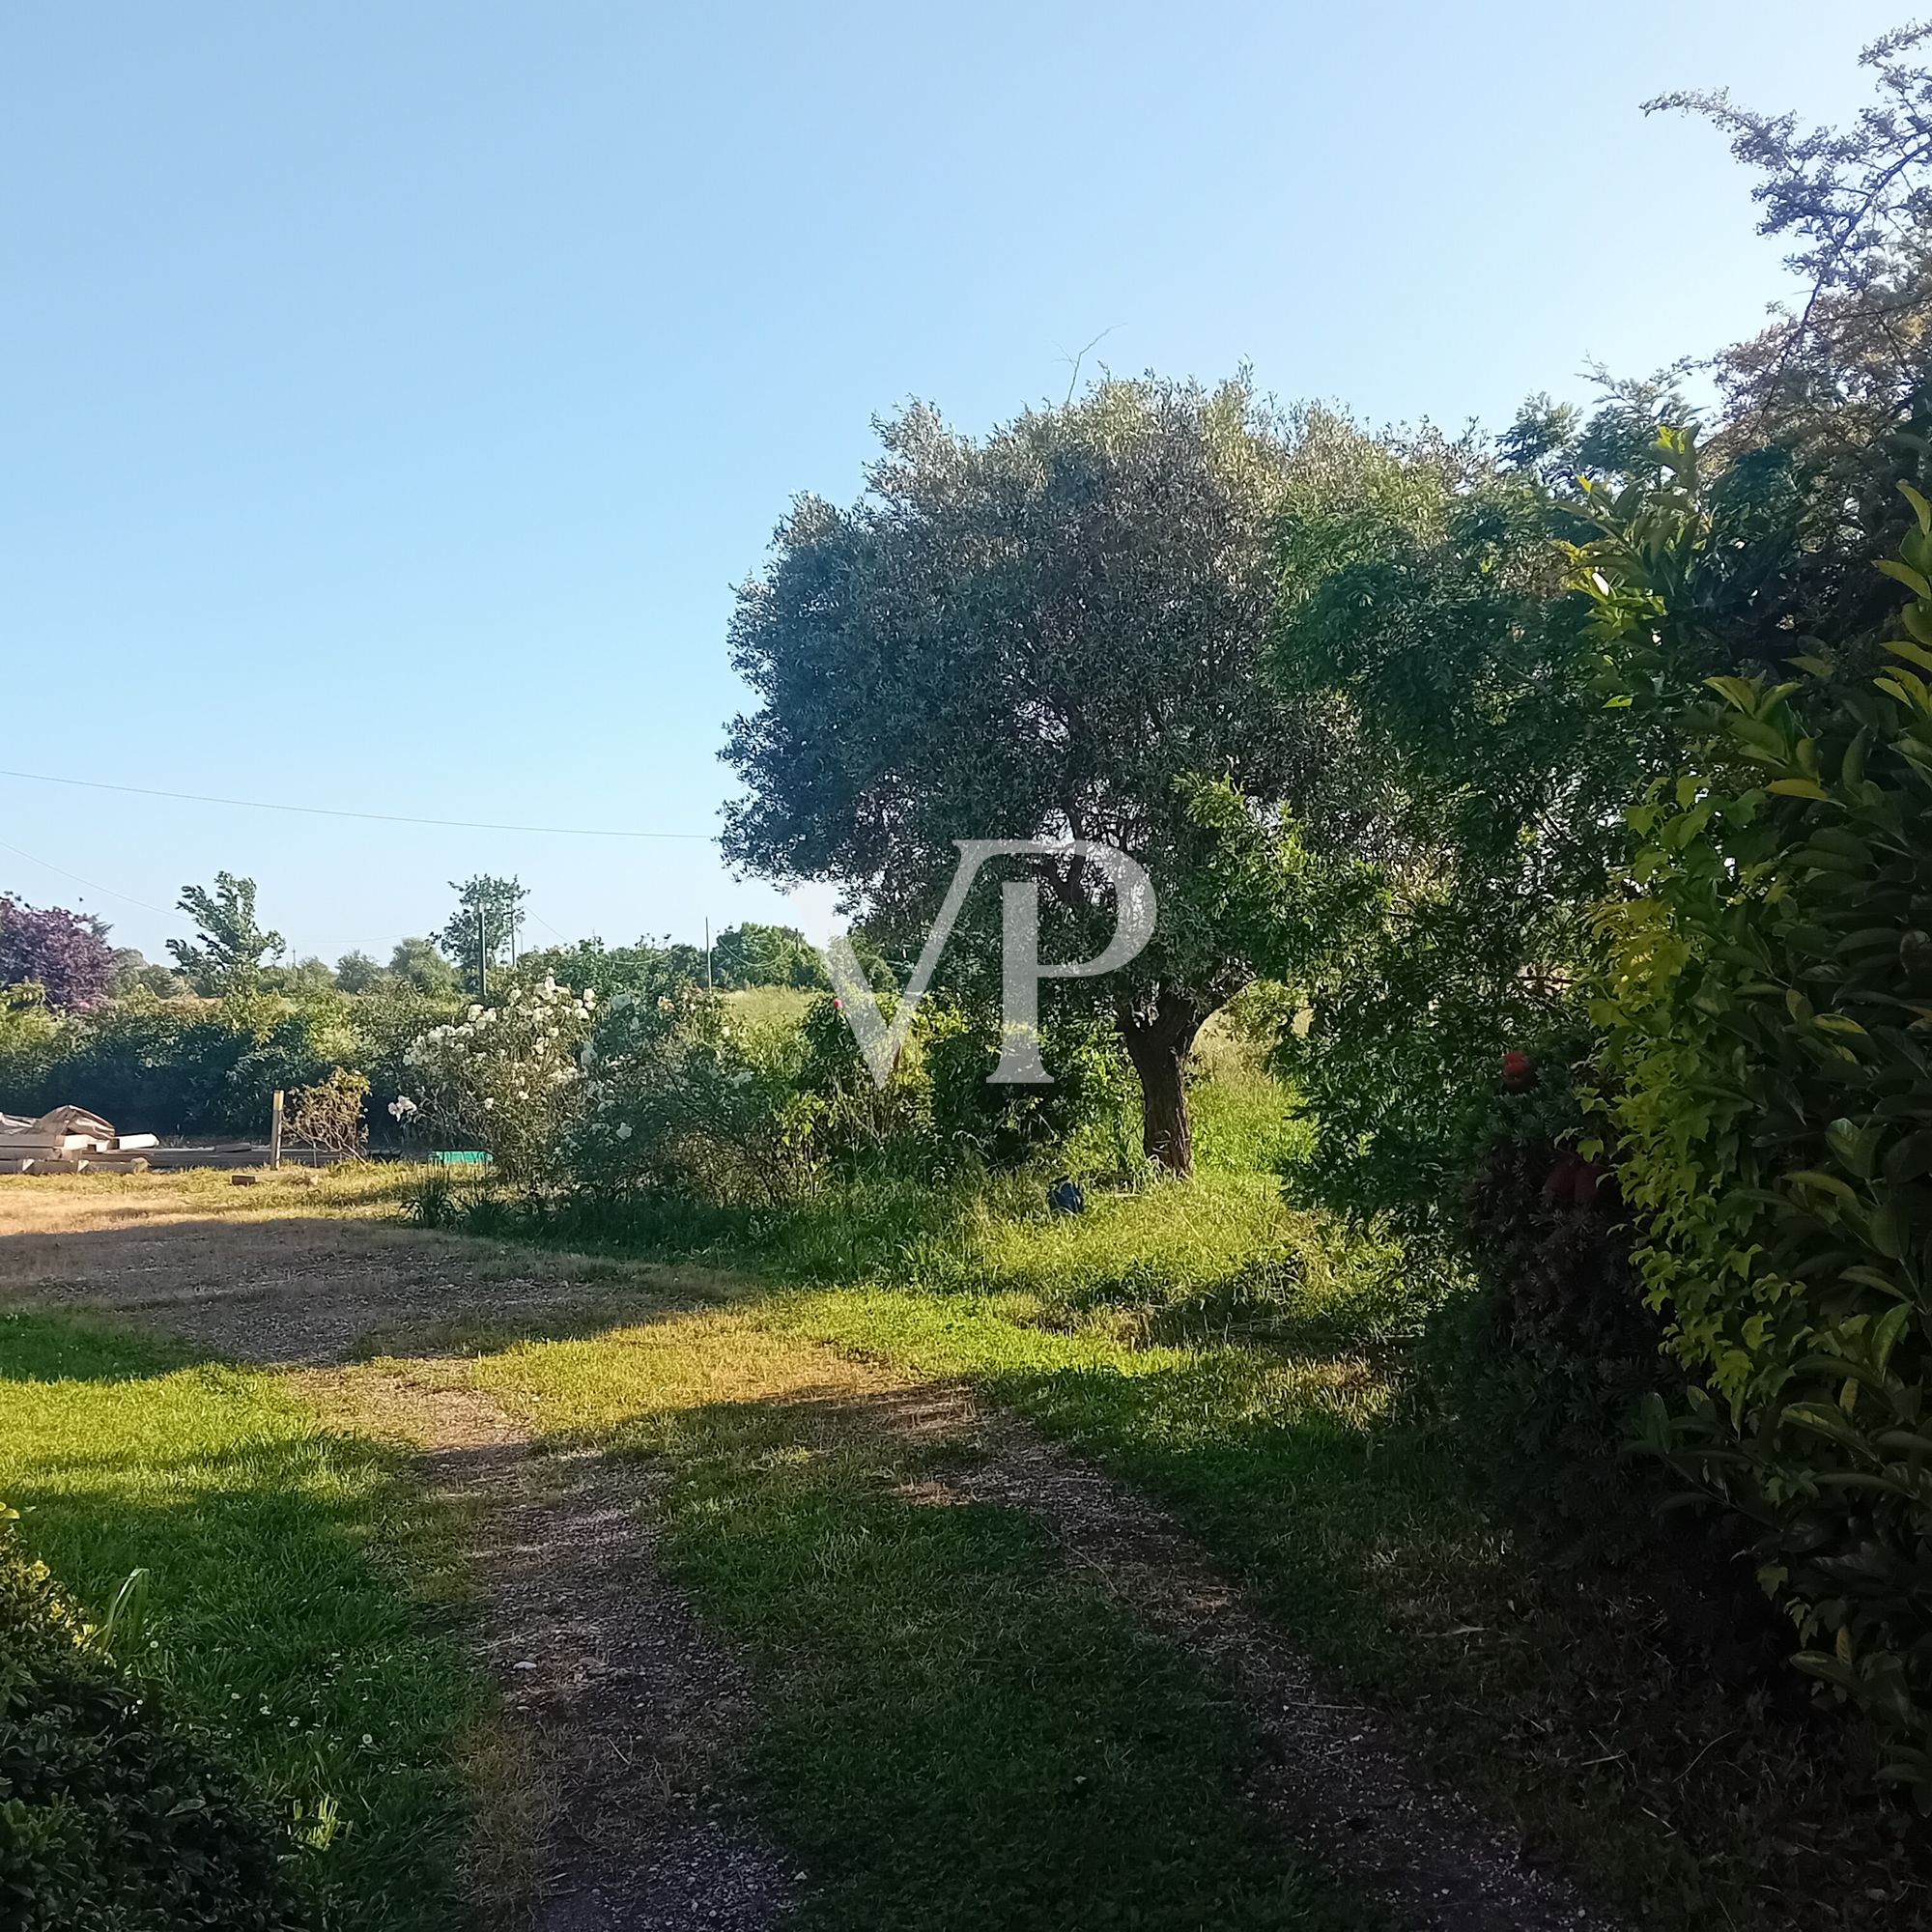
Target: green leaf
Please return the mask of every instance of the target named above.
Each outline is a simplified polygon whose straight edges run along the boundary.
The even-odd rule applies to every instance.
[[[1919,644],[1900,639],[1886,640],[1885,649],[1923,669],[1932,670],[1932,651]]]

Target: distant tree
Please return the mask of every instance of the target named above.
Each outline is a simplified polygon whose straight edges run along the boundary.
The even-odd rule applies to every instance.
[[[309,999],[331,993],[336,990],[335,974],[322,958],[311,955],[265,976],[265,983],[270,983],[273,989],[295,998]]]
[[[333,980],[339,990],[352,994],[365,993],[375,985],[383,971],[378,962],[365,952],[358,950],[347,952],[337,960]]]
[[[517,878],[478,874],[460,884],[451,880],[451,890],[459,894],[458,908],[438,938],[448,958],[459,963],[466,983],[480,995],[487,988],[488,973],[506,957],[514,963],[527,892]]]
[[[199,945],[176,939],[167,943],[193,990],[207,997],[261,991],[267,965],[279,961],[287,949],[280,933],[260,928],[256,916],[257,885],[252,879],[240,878],[224,870],[216,872],[213,892],[194,885],[185,887],[177,905],[197,923]]]
[[[712,971],[715,984],[722,989],[772,985],[822,990],[829,982],[820,955],[803,934],[793,927],[746,922],[720,932],[713,945]]]
[[[603,999],[620,991],[648,998],[669,995],[703,981],[703,949],[644,936],[632,946],[609,947],[595,937],[572,945],[547,948],[526,954],[519,963],[519,979],[540,981],[547,974],[576,992],[591,991]]]
[[[1101,840],[1134,857],[1153,880],[1161,913],[1154,939],[1134,963],[1104,981],[1060,981],[1061,1002],[1105,1001],[1141,1082],[1146,1151],[1178,1172],[1192,1166],[1182,1067],[1203,1020],[1248,980],[1257,922],[1311,933],[1289,900],[1270,910],[1247,902],[1249,888],[1315,880],[1293,851],[1293,817],[1318,790],[1347,791],[1345,748],[1319,708],[1276,703],[1263,672],[1275,596],[1274,531],[1297,460],[1299,433],[1239,380],[1214,388],[1151,380],[1103,383],[1068,405],[1031,411],[978,441],[952,433],[924,407],[886,423],[867,497],[849,511],[804,497],[779,529],[772,567],[741,590],[732,632],[733,664],[756,696],[756,708],[735,722],[725,754],[747,788],[726,817],[726,855],[767,877],[829,879],[890,945],[913,951],[956,867],[955,838],[1038,837]],[[1043,957],[1092,958],[1114,929],[1114,898],[1090,865],[1039,865]],[[997,944],[1001,893],[989,883],[969,897],[957,939],[961,957]]]
[[[105,927],[95,918],[61,908],[34,909],[11,895],[0,895],[0,986],[32,981],[43,987],[48,1006],[62,1009],[85,1009],[109,996],[114,983],[115,953],[105,941]]]
[[[113,952],[114,975],[111,992],[114,997],[121,998],[138,990],[165,998],[179,996],[187,990],[182,976],[173,968],[149,961],[137,948],[117,948]]]
[[[455,968],[439,949],[436,941],[428,937],[410,937],[399,941],[393,950],[386,971],[391,977],[407,983],[422,994],[433,997],[447,997],[460,990],[460,981]]]

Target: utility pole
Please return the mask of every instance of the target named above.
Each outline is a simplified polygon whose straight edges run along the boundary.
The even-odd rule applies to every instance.
[[[488,948],[487,910],[480,898],[477,909],[478,928],[477,991],[479,1002],[487,1001],[487,971]]]
[[[704,923],[706,981],[707,993],[715,990],[712,954],[711,923],[707,916]]]

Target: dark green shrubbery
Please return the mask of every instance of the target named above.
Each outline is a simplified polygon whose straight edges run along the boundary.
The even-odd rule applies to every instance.
[[[243,1802],[199,1742],[85,1645],[86,1630],[42,1566],[28,1559],[10,1521],[0,1522],[0,1923],[13,1932],[295,1932],[312,1922],[298,1901],[269,1827]]]
[[[1652,1441],[1688,1475],[1754,1526],[1764,1586],[1786,1605],[1808,1647],[1799,1663],[1860,1706],[1883,1738],[1884,1776],[1932,1805],[1932,503],[1907,486],[1918,523],[1887,571],[1911,590],[1902,638],[1786,640],[1781,651],[1796,677],[1708,677],[1719,699],[1686,710],[1690,757],[1630,815],[1642,843],[1628,891],[1602,915],[1613,958],[1599,1007],[1606,1127],[1641,1235],[1635,1262],[1689,1384],[1683,1404],[1655,1415]],[[1701,611],[1679,592],[1710,540],[1690,444],[1669,445],[1671,485],[1605,511],[1603,539],[1586,553],[1605,639],[1641,703],[1706,648]]]
[[[1662,1324],[1643,1303],[1615,1183],[1602,1168],[1534,1134],[1497,1142],[1465,1193],[1463,1230],[1474,1285],[1439,1308],[1427,1338],[1427,1369],[1434,1398],[1448,1407],[1480,1465],[1514,1507],[1553,1534],[1612,1551],[1639,1537],[1657,1491],[1654,1469],[1628,1454],[1644,1400],[1658,1390],[1667,1366],[1660,1354]]]
[[[0,1102],[11,1112],[36,1113],[71,1100],[131,1130],[176,1133],[266,1131],[272,1091],[307,1086],[326,1079],[337,1065],[362,1057],[339,1001],[297,1005],[273,994],[225,1000],[161,999],[139,993],[64,1021],[56,1034],[15,1026],[0,1037]]]

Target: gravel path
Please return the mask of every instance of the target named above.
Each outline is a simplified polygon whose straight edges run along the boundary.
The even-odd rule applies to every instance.
[[[404,1374],[357,1375],[343,1392],[373,1425],[419,1441],[426,1482],[468,1521],[468,1555],[481,1590],[477,1653],[503,1693],[509,1738],[536,1815],[528,1922],[539,1932],[753,1932],[779,1924],[794,1898],[798,1878],[751,1820],[710,1790],[709,1770],[743,1705],[743,1685],[730,1660],[701,1633],[682,1596],[660,1576],[649,1468],[585,1452],[534,1456],[526,1433],[486,1397],[449,1384],[461,1364],[428,1361]]]

